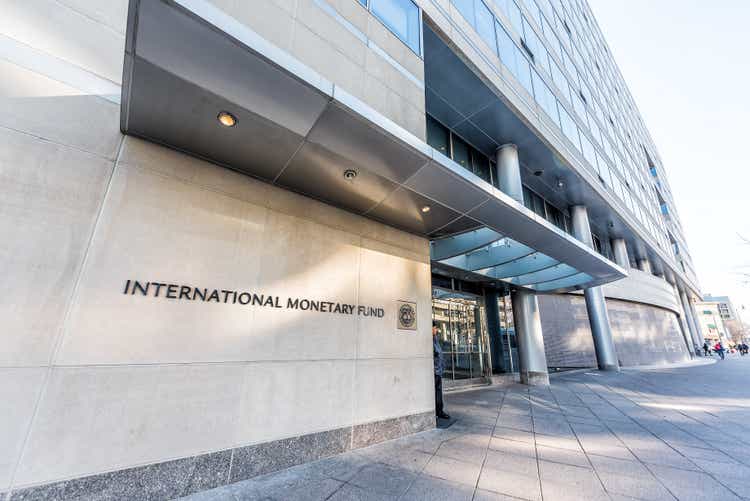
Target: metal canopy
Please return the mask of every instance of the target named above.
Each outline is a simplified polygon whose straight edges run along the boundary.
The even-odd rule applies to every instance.
[[[130,0],[128,19],[121,121],[122,132],[158,142],[432,240],[433,261],[447,260],[446,268],[467,270],[480,280],[502,280],[539,291],[566,290],[604,283],[624,277],[626,272],[449,159],[232,18],[204,0]],[[238,120],[234,127],[222,127],[216,118],[220,110],[232,113]],[[354,179],[345,178],[343,173],[350,168],[358,173]]]

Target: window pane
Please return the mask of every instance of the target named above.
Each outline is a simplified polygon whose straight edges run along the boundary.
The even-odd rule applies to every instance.
[[[372,11],[388,28],[417,53],[420,54],[420,34],[419,11],[418,7],[410,0],[370,0],[370,7]]]
[[[529,94],[534,95],[533,87],[531,79],[531,72],[530,65],[527,59],[520,53],[520,49],[515,49],[518,53],[517,58],[518,63],[517,68],[516,77]]]
[[[441,124],[429,115],[427,117],[427,140],[428,144],[439,151],[446,156],[450,156],[450,135],[448,129]]]
[[[559,116],[557,110],[557,101],[553,94],[542,80],[538,73],[534,70],[532,70],[532,77],[534,80],[533,84],[535,92],[535,98],[547,115],[559,126]]]
[[[461,14],[472,26],[476,26],[476,20],[474,14],[474,0],[452,0],[452,2],[457,9]]]
[[[472,149],[471,153],[473,170],[474,174],[486,181],[486,182],[491,183],[490,166],[489,160],[486,156],[474,149]]]
[[[505,30],[497,21],[496,24],[496,29],[499,55],[502,63],[514,74],[516,73],[517,63],[516,59],[517,57],[516,47],[512,40]]]
[[[453,160],[466,169],[472,171],[469,146],[462,140],[458,137],[452,134],[452,146]]]
[[[475,0],[476,24],[476,31],[494,52],[497,53],[497,48],[495,39],[494,18],[488,7],[480,0]]]
[[[563,106],[559,106],[560,121],[562,130],[565,135],[574,145],[579,151],[581,149],[577,126],[571,116]]]

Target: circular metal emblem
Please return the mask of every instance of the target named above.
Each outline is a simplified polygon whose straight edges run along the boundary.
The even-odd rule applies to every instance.
[[[412,305],[407,303],[402,303],[399,308],[399,319],[400,325],[404,328],[413,328],[416,322],[416,310]]]

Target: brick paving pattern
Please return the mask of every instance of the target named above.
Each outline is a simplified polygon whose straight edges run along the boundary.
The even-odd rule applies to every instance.
[[[750,391],[746,386],[750,376],[750,357],[734,357],[716,364],[652,370],[625,370],[618,374],[591,372],[557,375],[549,388],[489,387],[447,395],[447,410],[458,420],[450,429],[429,431],[190,496],[190,501],[229,500],[512,500],[723,500],[750,499]]]

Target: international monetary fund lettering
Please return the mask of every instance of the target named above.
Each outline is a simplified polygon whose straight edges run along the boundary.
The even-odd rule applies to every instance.
[[[147,282],[135,280],[127,280],[123,290],[124,295],[142,296],[175,300],[198,301],[209,303],[220,303],[247,306],[287,309],[346,315],[355,315],[367,317],[384,318],[384,312],[383,308],[296,297],[283,298],[277,295],[270,295],[234,290],[203,288],[185,285],[162,282]]]

